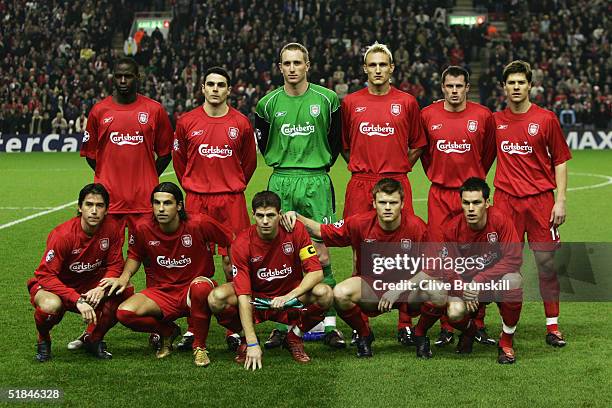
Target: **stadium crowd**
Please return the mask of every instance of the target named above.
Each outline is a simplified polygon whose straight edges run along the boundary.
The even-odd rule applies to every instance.
[[[610,6],[608,2],[575,0],[535,2],[519,1],[502,3],[475,0],[475,6],[488,7],[493,14],[506,16],[509,32],[505,37],[485,26],[445,26],[446,11],[453,6],[453,0],[440,0],[423,3],[412,0],[389,0],[380,2],[338,1],[208,1],[203,4],[187,0],[172,1],[173,20],[167,40],[158,31],[149,36],[141,34],[136,58],[144,67],[142,93],[163,103],[174,124],[180,115],[201,103],[199,76],[211,65],[226,65],[235,81],[231,97],[231,105],[252,118],[257,101],[269,91],[283,82],[276,65],[278,48],[287,41],[298,41],[308,45],[312,58],[310,76],[313,81],[334,90],[341,98],[363,87],[362,57],[365,46],[379,40],[389,45],[394,53],[396,65],[393,81],[398,88],[414,95],[422,108],[441,97],[439,72],[447,64],[470,66],[477,58],[485,68],[477,83],[481,102],[494,111],[503,107],[503,92],[498,84],[503,65],[518,57],[534,62],[533,100],[556,113],[564,126],[609,127],[612,99],[610,74],[612,65],[608,29]],[[112,46],[116,34],[127,39],[135,10],[158,10],[165,2],[90,0],[85,2],[0,0],[3,22],[0,28],[0,133],[69,133],[83,131],[88,110],[112,91],[111,61],[122,53]]]

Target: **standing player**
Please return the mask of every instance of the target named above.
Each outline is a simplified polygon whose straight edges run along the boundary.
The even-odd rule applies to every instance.
[[[567,161],[572,158],[556,115],[552,112],[532,104],[528,98],[532,83],[532,70],[527,62],[517,60],[510,63],[504,68],[502,85],[506,94],[508,105],[506,109],[494,114],[496,125],[497,166],[494,182],[496,189],[494,199],[495,206],[501,209],[514,220],[519,237],[523,238],[526,234],[535,258],[539,274],[540,292],[544,302],[547,332],[546,343],[554,347],[563,347],[566,343],[558,327],[560,286],[554,264],[554,254],[560,242],[558,227],[566,221]]]
[[[342,101],[342,127],[343,155],[352,174],[346,189],[344,212],[344,218],[371,210],[371,196],[374,185],[383,177],[393,178],[401,182],[405,196],[404,203],[404,211],[414,215],[411,186],[407,176],[427,143],[420,124],[418,103],[414,97],[391,86],[391,77],[395,67],[391,51],[383,44],[376,43],[368,47],[364,55],[363,69],[368,79],[368,87],[349,95]],[[413,344],[411,329],[412,325],[411,318],[405,310],[401,309],[398,324],[398,340],[407,346]]]
[[[206,366],[210,363],[205,346],[211,317],[206,297],[217,284],[212,279],[214,268],[210,246],[211,241],[228,248],[231,241],[230,232],[210,217],[203,214],[187,214],[184,209],[182,192],[178,186],[170,182],[163,182],[154,188],[150,196],[154,216],[143,218],[136,223],[135,230],[130,234],[128,258],[120,278],[108,278],[103,280],[104,286],[109,288],[109,293],[121,293],[142,264],[145,268],[147,287],[122,303],[117,312],[117,317],[121,323],[135,331],[161,334],[160,347],[156,353],[157,358],[164,358],[172,352],[174,339],[180,334],[180,329],[174,322],[177,318],[190,315],[193,323],[194,337],[193,347],[194,361],[197,366]]]
[[[255,142],[252,126],[244,115],[227,104],[227,99],[231,91],[231,83],[229,73],[221,67],[213,67],[206,71],[202,85],[205,101],[203,105],[181,116],[176,125],[173,159],[174,168],[178,179],[186,194],[186,206],[190,212],[198,212],[207,214],[228,227],[236,234],[250,225],[244,193],[257,165]],[[222,257],[226,280],[231,281],[231,263],[225,248],[219,248],[219,253]],[[190,327],[178,345],[178,349],[191,345],[193,338]],[[235,350],[240,339],[239,335],[227,336],[228,345]]]
[[[437,229],[449,215],[459,214],[462,210],[460,197],[458,195],[459,188],[465,180],[471,177],[485,178],[495,158],[495,124],[492,113],[484,106],[467,101],[467,95],[470,89],[469,74],[464,68],[457,66],[448,66],[441,75],[441,89],[444,96],[444,102],[435,103],[422,110],[421,119],[428,142],[428,146],[421,158],[422,165],[431,183],[428,199],[428,227]],[[441,331],[435,344],[441,346],[454,342],[452,327],[448,324],[447,315],[441,317]],[[480,315],[475,321],[478,328],[476,340],[484,344],[496,344],[495,340],[489,337],[484,327],[484,304],[479,311]]]
[[[235,274],[233,281],[214,289],[209,297],[209,303],[220,324],[235,332],[244,329],[244,337],[235,360],[246,368],[261,368],[262,353],[253,324],[270,320],[292,325],[283,342],[296,362],[307,363],[311,360],[304,350],[302,335],[323,320],[326,310],[332,305],[333,299],[332,289],[328,285],[321,283],[323,279],[322,269],[309,235],[302,224],[297,224],[292,233],[279,228],[281,200],[278,195],[270,191],[263,191],[255,195],[252,201],[253,216],[256,224],[241,232],[232,245],[232,257]],[[271,306],[266,310],[257,310],[254,305],[263,301]],[[300,303],[301,309],[287,309],[293,303]]]
[[[137,93],[138,85],[138,64],[128,57],[116,60],[113,71],[114,93],[96,104],[90,112],[80,154],[86,158],[87,162],[95,172],[95,182],[100,182],[106,186],[112,198],[109,214],[132,232],[135,223],[142,214],[151,212],[147,198],[158,182],[158,177],[170,163],[172,143],[172,128],[167,114],[159,103]]]
[[[367,316],[375,316],[401,306],[397,301],[401,292],[386,292],[377,303],[372,302],[379,296],[373,291],[377,288],[372,282],[372,275],[362,275],[362,266],[364,245],[374,242],[403,244],[409,253],[414,246],[415,250],[418,243],[425,240],[426,228],[425,224],[419,217],[404,211],[404,191],[400,181],[383,177],[373,188],[371,201],[375,210],[354,215],[331,225],[323,225],[293,211],[284,214],[285,224],[289,228],[294,224],[296,219],[303,223],[312,236],[321,238],[327,246],[351,246],[355,252],[357,260],[354,276],[338,284],[334,289],[334,298],[337,312],[357,334],[357,357],[372,357],[371,344],[374,340],[374,335],[368,324]],[[433,307],[441,308],[446,302],[445,293],[433,291],[429,292],[417,290],[408,299],[409,303],[434,302],[435,306],[427,304],[425,309]],[[432,281],[431,277],[420,271],[409,278],[417,288],[421,280]]]
[[[491,207],[489,199],[490,189],[484,179],[472,176],[463,183],[458,192],[464,214],[449,215],[442,224],[430,229],[432,241],[443,243],[443,252],[449,259],[474,260],[479,267],[466,269],[467,262],[457,263],[463,269],[456,268],[446,275],[446,282],[451,283],[453,288],[449,294],[448,315],[452,326],[462,331],[456,350],[458,354],[468,354],[472,352],[473,343],[477,334],[478,326],[472,317],[476,317],[480,304],[496,300],[503,323],[498,352],[498,361],[501,365],[514,363],[513,336],[519,319],[522,306],[522,294],[520,269],[522,262],[522,248],[511,217],[497,208]],[[466,287],[467,283],[475,286]]]
[[[117,322],[115,315],[118,305],[133,293],[133,287],[128,287],[120,296],[111,296],[98,286],[102,278],[119,276],[123,265],[121,250],[121,231],[119,225],[112,219],[106,217],[109,205],[109,194],[101,184],[88,184],[80,191],[78,199],[78,216],[58,226],[49,234],[44,257],[35,272],[35,277],[28,280],[28,286],[31,302],[35,309],[34,317],[38,333],[37,351],[36,358],[40,363],[51,359],[51,344],[50,329],[61,321],[66,310],[81,314],[84,322],[90,325],[89,333],[83,340],[86,351],[101,359],[109,359],[113,356],[107,350],[103,337]]]
[[[268,94],[258,102],[256,110],[256,134],[258,144],[267,164],[274,169],[267,188],[280,196],[283,210],[296,209],[313,219],[326,224],[335,221],[335,202],[332,182],[327,172],[334,163],[341,149],[341,120],[338,97],[334,92],[326,88],[308,82],[307,75],[310,65],[308,51],[302,44],[290,43],[281,48],[279,67],[284,79],[284,85]],[[341,333],[335,329],[336,324],[335,315],[332,309],[324,321],[326,334],[324,342],[332,347],[341,348],[346,346]],[[324,283],[335,286],[328,249],[321,243],[315,240],[314,242],[324,273]],[[266,348],[279,347],[288,328],[278,325],[265,344]]]

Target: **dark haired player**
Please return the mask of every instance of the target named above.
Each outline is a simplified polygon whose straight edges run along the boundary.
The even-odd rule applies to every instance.
[[[375,287],[371,281],[372,275],[365,275],[361,269],[364,244],[375,242],[388,243],[405,243],[410,247],[406,250],[410,254],[417,254],[418,242],[424,242],[426,235],[426,225],[420,218],[404,211],[404,191],[400,181],[389,178],[382,178],[374,187],[372,193],[372,205],[375,210],[351,216],[334,224],[324,225],[291,211],[283,215],[284,220],[283,225],[290,229],[296,220],[301,221],[312,236],[321,238],[326,245],[334,247],[351,246],[357,255],[356,269],[353,276],[339,283],[334,289],[335,306],[339,315],[357,334],[357,357],[372,357],[371,344],[374,340],[374,335],[368,323],[367,316],[375,316],[400,306],[398,299],[402,291],[389,291],[380,296],[374,292]],[[420,308],[422,313],[427,313],[428,309],[443,307],[446,302],[445,291],[427,291],[419,289],[411,292],[406,301],[411,304],[418,304],[425,302]],[[432,278],[421,271],[415,271],[408,279],[416,285],[422,280],[432,280]],[[421,350],[417,342],[417,354]],[[429,342],[425,351],[429,352]],[[372,302],[379,297],[380,301]],[[415,329],[418,334],[418,324]]]
[[[98,285],[105,278],[115,277],[120,275],[123,264],[121,249],[122,232],[118,223],[107,217],[109,202],[109,194],[101,184],[88,184],[80,191],[78,201],[78,216],[73,218],[53,229],[49,235],[44,256],[33,277],[27,283],[31,302],[35,309],[34,317],[38,333],[36,360],[43,362],[48,361],[51,357],[51,343],[50,330],[62,320],[65,311],[80,313],[84,322],[90,325],[83,340],[86,351],[101,359],[109,359],[113,356],[107,350],[103,337],[117,322],[115,315],[118,305],[133,293],[133,287],[127,287],[121,295],[113,296]]]
[[[250,225],[244,193],[257,165],[255,141],[252,127],[247,117],[227,104],[227,100],[231,90],[231,82],[229,74],[223,67],[212,67],[207,70],[203,78],[202,89],[205,99],[204,104],[181,116],[176,126],[173,156],[173,164],[178,179],[186,194],[186,205],[190,212],[198,212],[207,214],[228,227],[236,234]],[[231,263],[226,250],[220,247],[219,252],[222,257],[226,280],[231,281]],[[192,343],[193,337],[189,328],[176,348],[180,349]],[[240,342],[238,334],[227,336],[228,345],[235,351]]]
[[[421,111],[421,121],[429,144],[420,159],[427,176],[431,182],[428,199],[428,228],[437,228],[450,214],[458,214],[462,211],[460,198],[457,193],[464,180],[470,177],[485,178],[495,158],[495,122],[489,109],[479,104],[467,101],[467,97],[470,87],[469,74],[464,68],[457,66],[448,66],[441,75],[441,89],[445,100],[432,104]],[[441,317],[441,331],[435,343],[438,347],[454,342],[452,327],[448,324],[447,315]],[[475,322],[478,327],[477,340],[484,344],[496,344],[495,340],[489,337],[484,327],[484,314],[485,310],[484,305],[479,311],[479,315]]]
[[[507,109],[494,114],[496,125],[497,165],[494,182],[495,188],[494,205],[508,214],[515,223],[518,235],[522,239],[526,235],[534,255],[539,275],[540,292],[543,299],[547,330],[546,343],[554,347],[564,347],[566,342],[558,327],[560,285],[554,265],[554,254],[560,243],[558,227],[566,221],[567,162],[572,157],[556,114],[533,104],[528,100],[532,82],[532,73],[529,63],[518,60],[510,63],[504,68],[502,84],[507,98]]]
[[[232,283],[228,283],[213,290],[209,297],[209,304],[219,323],[236,333],[243,329],[245,337],[239,348],[235,360],[246,368],[262,368],[262,351],[253,325],[270,319],[291,326],[282,343],[298,363],[307,363],[311,360],[304,350],[303,334],[322,321],[333,300],[332,288],[322,282],[323,272],[311,239],[303,225],[298,222],[291,233],[279,227],[281,202],[278,195],[270,191],[256,193],[252,201],[252,208],[255,224],[240,233],[232,245],[232,259],[235,276]],[[269,310],[257,310],[251,302],[266,298],[270,305]],[[299,301],[304,307],[300,309],[285,309],[285,306]]]
[[[150,195],[154,216],[143,218],[137,222],[134,232],[130,235],[128,257],[120,278],[108,278],[103,280],[104,286],[110,288],[108,293],[122,293],[142,263],[146,274],[146,288],[130,297],[118,307],[117,317],[121,323],[135,331],[161,334],[160,347],[156,353],[157,358],[164,358],[172,352],[174,339],[180,334],[180,329],[173,321],[180,317],[191,316],[194,333],[194,361],[197,366],[206,366],[210,363],[206,346],[210,318],[207,297],[216,284],[213,279],[214,268],[210,246],[211,242],[228,248],[231,242],[231,233],[224,227],[205,214],[187,214],[184,209],[182,192],[176,184],[165,181],[156,187]]]

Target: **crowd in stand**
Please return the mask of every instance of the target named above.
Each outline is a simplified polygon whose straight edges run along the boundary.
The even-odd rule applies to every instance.
[[[311,60],[310,80],[333,89],[342,97],[363,87],[362,55],[365,47],[377,40],[386,43],[393,51],[396,65],[393,80],[395,86],[414,95],[422,107],[440,98],[439,72],[448,64],[464,65],[469,69],[477,61],[485,68],[475,86],[480,90],[480,102],[495,111],[504,107],[504,97],[498,83],[503,65],[512,59],[522,58],[532,63],[534,70],[533,99],[539,104],[555,111],[567,127],[581,125],[607,129],[610,121],[612,61],[608,29],[611,7],[608,1],[553,0],[538,2],[519,0],[508,2],[474,1],[476,5],[504,15],[508,25],[508,35],[502,35],[484,25],[472,27],[445,25],[446,14],[454,1],[389,0],[376,2],[342,1],[210,0],[206,2],[175,0],[172,5],[173,18],[167,40],[158,30],[149,36],[140,34],[135,57],[142,65],[142,93],[161,102],[173,120],[201,102],[200,76],[210,65],[224,65],[233,75],[232,105],[251,117],[258,99],[283,82],[276,65],[278,51],[286,42],[299,41],[309,48]],[[128,38],[134,11],[152,10],[164,5],[164,1],[89,0],[85,2],[0,0],[0,72],[0,132],[5,133],[68,133],[82,131],[89,108],[112,91],[111,62],[123,54],[123,50],[113,48],[114,37]]]

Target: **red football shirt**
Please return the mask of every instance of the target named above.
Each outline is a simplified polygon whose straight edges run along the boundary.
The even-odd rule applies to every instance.
[[[224,247],[229,247],[232,236],[231,232],[210,217],[204,214],[189,213],[187,221],[181,221],[178,230],[171,234],[167,234],[162,231],[153,216],[142,217],[135,226],[135,233],[130,236],[129,242],[128,257],[144,264],[146,276],[146,286],[172,290],[179,290],[190,284],[192,280],[198,276],[212,277],[214,273],[214,263],[209,243],[213,242]]]
[[[510,217],[493,207],[489,207],[487,215],[487,222],[484,228],[478,231],[472,230],[467,224],[464,214],[460,214],[450,217],[443,223],[444,227],[439,227],[430,232],[429,239],[433,242],[442,242],[446,249],[447,256],[468,258],[483,257],[484,268],[461,271],[462,279],[468,281],[482,282],[499,280],[505,273],[518,273],[522,264],[522,242],[519,238]]]
[[[243,192],[255,170],[257,163],[255,140],[252,126],[246,117],[235,109],[230,107],[229,112],[222,117],[210,117],[201,106],[181,116],[177,123],[175,134],[173,157],[173,164],[178,179],[183,187],[188,192],[205,193],[218,193]]]
[[[495,187],[515,197],[525,197],[556,189],[555,172],[554,167],[571,159],[571,154],[565,139],[556,115],[552,112],[532,104],[529,110],[522,114],[513,114],[509,108],[494,114],[496,126],[497,166],[494,182]]]
[[[280,226],[277,237],[271,241],[262,240],[257,233],[256,225],[252,225],[240,233],[232,245],[232,260],[234,271],[233,283],[236,295],[250,295],[257,297],[272,298],[285,295],[299,285],[303,278],[303,273],[307,273],[322,270],[321,266],[309,236],[303,224],[297,221],[293,232],[288,232]]]
[[[380,96],[370,94],[367,88],[353,93],[344,98],[342,102],[342,126],[343,146],[345,150],[350,150],[350,157],[348,168],[350,172],[379,174],[390,173],[408,173],[412,167],[408,159],[408,150],[425,147],[427,143],[420,123],[419,108],[418,104],[413,96],[391,87],[388,94]]]
[[[171,153],[172,143],[172,128],[167,114],[159,103],[139,94],[134,103],[126,105],[116,104],[110,96],[94,105],[88,117],[87,128],[84,134],[80,155],[96,161],[95,182],[104,184],[111,197],[109,209],[109,213],[137,213],[150,212],[149,196],[158,182],[158,178],[155,165],[156,156],[165,156]]]
[[[362,243],[384,242],[393,243],[404,243],[412,247],[414,243],[422,242],[426,234],[426,225],[418,216],[402,213],[402,217],[400,227],[393,231],[386,231],[382,229],[379,223],[377,214],[374,210],[368,212],[359,214],[348,217],[333,224],[325,224],[321,225],[321,237],[326,246],[335,247],[343,247],[350,246],[356,251],[357,257],[355,276],[361,275]]]
[[[495,122],[492,114],[487,108],[475,103],[467,102],[466,109],[460,112],[450,112],[444,109],[444,102],[439,102],[431,105],[422,110],[421,115],[422,125],[428,140],[428,146],[424,151],[421,157],[421,162],[426,173],[431,182],[447,188],[459,188],[468,177],[479,177],[484,179],[495,158]]]
[[[105,277],[119,277],[123,268],[123,261],[121,244],[123,232],[120,228],[119,224],[110,218],[106,218],[91,237],[82,230],[80,217],[75,217],[54,228],[48,236],[45,253],[35,273],[38,282],[44,290],[51,292],[70,302],[75,303],[82,293],[98,285],[99,281]]]

